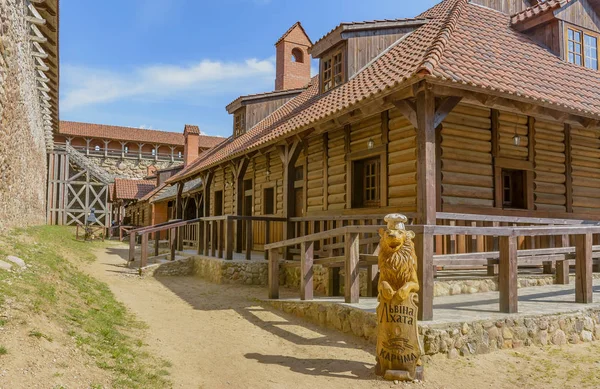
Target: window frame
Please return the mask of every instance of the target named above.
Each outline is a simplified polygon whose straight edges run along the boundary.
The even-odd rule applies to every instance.
[[[246,132],[245,129],[245,112],[242,111],[235,114],[234,115],[234,137],[238,137],[242,135]]]
[[[351,208],[377,208],[381,207],[382,201],[382,190],[381,185],[382,181],[381,177],[383,172],[382,167],[382,159],[380,155],[375,155],[364,158],[351,160],[351,167],[352,185],[353,189],[360,185],[360,197],[355,196],[358,192],[352,191]],[[368,175],[367,166],[375,166],[374,174]],[[368,199],[369,195],[369,192],[373,193],[375,198],[373,199]],[[374,180],[372,186],[367,182]],[[359,164],[362,171],[358,172],[359,166]],[[360,177],[358,176],[360,172]]]
[[[327,55],[320,58],[320,87],[321,93],[326,93],[345,83],[346,79],[346,61],[345,46],[341,46],[331,50]],[[339,56],[339,62],[334,62],[334,59]],[[335,70],[338,65],[340,70],[337,74]],[[325,85],[331,81],[331,86],[327,87]],[[325,69],[326,63],[329,63],[329,67]],[[329,77],[326,77],[326,72],[329,72]],[[339,77],[339,82],[334,81]]]
[[[565,60],[570,63],[588,69],[597,71],[600,70],[600,34],[596,32],[576,26],[566,24],[564,33],[565,35]],[[586,49],[591,46],[586,46],[586,36],[596,40],[596,45],[595,50],[596,54],[595,63],[595,67],[588,67],[587,64],[588,58],[586,54]],[[581,45],[581,52],[579,53],[570,50],[569,45],[571,43]],[[579,34],[581,38],[579,42],[578,42],[568,36],[571,31],[575,34]],[[581,57],[581,64],[577,64],[575,61],[575,56]],[[569,59],[572,53],[574,57],[574,60]]]
[[[262,190],[262,215],[275,215],[277,211],[276,206],[277,197],[276,188],[273,186],[265,186]],[[269,204],[267,200],[267,196],[266,195],[267,191],[272,191],[272,200],[270,203],[271,208],[272,206],[272,210],[271,212],[267,212],[267,204]]]

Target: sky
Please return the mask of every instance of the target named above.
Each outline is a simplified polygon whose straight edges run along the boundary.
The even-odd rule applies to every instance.
[[[275,76],[275,42],[295,21],[300,21],[312,40],[316,41],[341,22],[413,17],[432,6],[440,0],[369,0],[210,0],[61,0],[60,51],[61,70],[60,119],[65,120],[182,132],[185,124],[198,125],[202,132],[210,135],[229,136],[232,131],[232,119],[225,109],[226,105],[241,95],[273,91]]]

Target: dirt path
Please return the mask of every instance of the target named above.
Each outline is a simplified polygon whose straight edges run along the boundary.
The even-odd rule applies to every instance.
[[[191,277],[169,277],[140,279],[124,267],[127,248],[113,246],[97,253],[99,259],[86,269],[90,274],[107,283],[120,301],[149,326],[147,342],[152,352],[172,362],[171,377],[176,388],[385,388],[398,386],[378,379],[373,375],[374,357],[374,346],[353,337],[322,329],[259,304],[253,299],[264,295],[264,288],[216,285]],[[586,344],[560,350],[523,349],[518,351],[498,352],[475,358],[461,358],[454,360],[438,357],[429,361],[426,367],[427,382],[406,386],[433,389],[513,388],[519,386],[541,388],[600,387],[600,375],[598,365],[600,358],[600,345]],[[591,372],[587,376],[570,374],[572,369]],[[565,369],[565,360],[570,361]]]

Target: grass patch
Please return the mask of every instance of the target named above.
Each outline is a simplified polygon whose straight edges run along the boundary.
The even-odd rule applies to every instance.
[[[14,230],[6,235],[0,236],[0,255],[17,255],[32,267],[18,275],[14,273],[0,272],[0,310],[7,297],[26,305],[35,313],[42,314],[59,324],[78,346],[91,356],[100,368],[111,371],[114,378],[113,386],[121,388],[168,388],[172,386],[167,378],[168,373],[165,369],[169,364],[142,351],[143,341],[136,335],[145,325],[136,320],[112,294],[107,285],[81,272],[72,262],[80,261],[84,264],[95,260],[92,249],[104,247],[107,243],[75,241],[73,228],[54,226],[41,226],[32,228]],[[29,335],[39,339],[44,338],[52,342],[52,338],[36,330],[32,330]]]
[[[8,350],[4,346],[0,346],[0,356],[8,354]]]

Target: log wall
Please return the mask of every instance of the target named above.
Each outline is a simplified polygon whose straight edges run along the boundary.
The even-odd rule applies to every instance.
[[[389,117],[388,126],[389,130],[388,157],[388,205],[402,212],[416,212],[416,177],[417,173],[416,156],[416,131],[414,127],[398,110],[394,109],[389,111]]]

